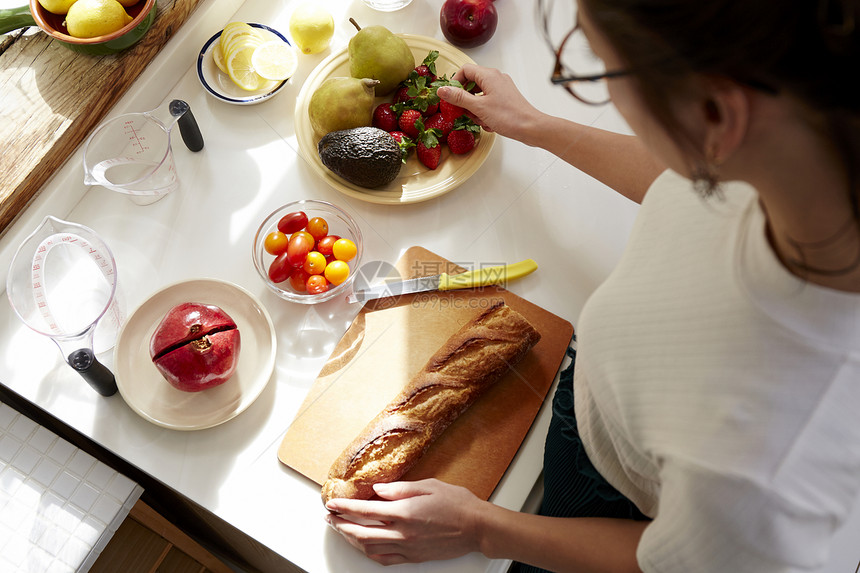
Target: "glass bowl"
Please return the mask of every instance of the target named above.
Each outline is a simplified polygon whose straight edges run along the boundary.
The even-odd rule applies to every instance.
[[[254,238],[252,255],[256,270],[268,288],[277,295],[286,300],[302,304],[315,304],[330,300],[339,296],[345,296],[349,293],[363,254],[363,243],[360,229],[352,217],[340,208],[330,203],[319,200],[307,199],[286,204],[271,213],[260,225]],[[280,283],[275,283],[269,278],[268,269],[275,257],[265,250],[264,243],[266,236],[277,229],[277,225],[282,217],[296,211],[303,211],[309,219],[316,217],[323,217],[328,224],[328,234],[352,240],[355,244],[357,249],[356,255],[349,261],[350,273],[347,279],[337,286],[332,286],[325,292],[317,294],[300,293],[294,290],[288,280]]]

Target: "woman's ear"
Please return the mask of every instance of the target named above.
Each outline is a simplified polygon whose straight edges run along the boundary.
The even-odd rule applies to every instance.
[[[744,141],[749,124],[750,104],[747,91],[734,82],[712,80],[709,84],[700,112],[704,123],[704,151],[706,160],[716,165],[720,165],[731,157]]]

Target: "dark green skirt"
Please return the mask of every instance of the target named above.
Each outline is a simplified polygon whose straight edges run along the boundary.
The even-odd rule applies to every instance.
[[[552,416],[545,444],[544,461],[544,497],[538,514],[554,517],[603,517],[640,520],[648,520],[632,502],[607,482],[592,465],[586,453],[578,432],[574,411],[573,376],[576,352],[572,345],[566,352],[571,358],[571,364],[561,372],[557,389],[552,402]],[[520,573],[539,573],[547,570],[515,562],[510,571]]]

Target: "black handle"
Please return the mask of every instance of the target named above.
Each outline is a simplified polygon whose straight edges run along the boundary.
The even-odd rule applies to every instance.
[[[189,104],[182,100],[172,100],[169,105],[169,109],[172,116],[177,117],[181,136],[185,144],[193,153],[202,150],[204,146],[204,142],[203,137],[195,118],[190,108]]]
[[[79,349],[70,354],[67,361],[72,368],[78,372],[90,385],[97,392],[103,396],[110,396],[116,393],[118,389],[116,383],[113,373],[96,359],[92,349]]]

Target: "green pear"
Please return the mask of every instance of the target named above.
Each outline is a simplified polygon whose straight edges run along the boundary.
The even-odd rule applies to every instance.
[[[358,33],[349,40],[348,51],[351,77],[360,78],[371,78],[376,79],[380,82],[376,87],[376,96],[384,96],[390,94],[397,86],[401,82],[406,79],[415,66],[415,61],[413,53],[405,41],[382,26],[378,25],[360,28],[354,20],[349,19],[358,29]]]
[[[312,95],[308,107],[308,113],[312,127],[318,136],[322,136],[333,131],[343,130],[371,125],[374,106],[374,87],[378,84],[378,80],[367,78],[336,77],[325,80]]]

